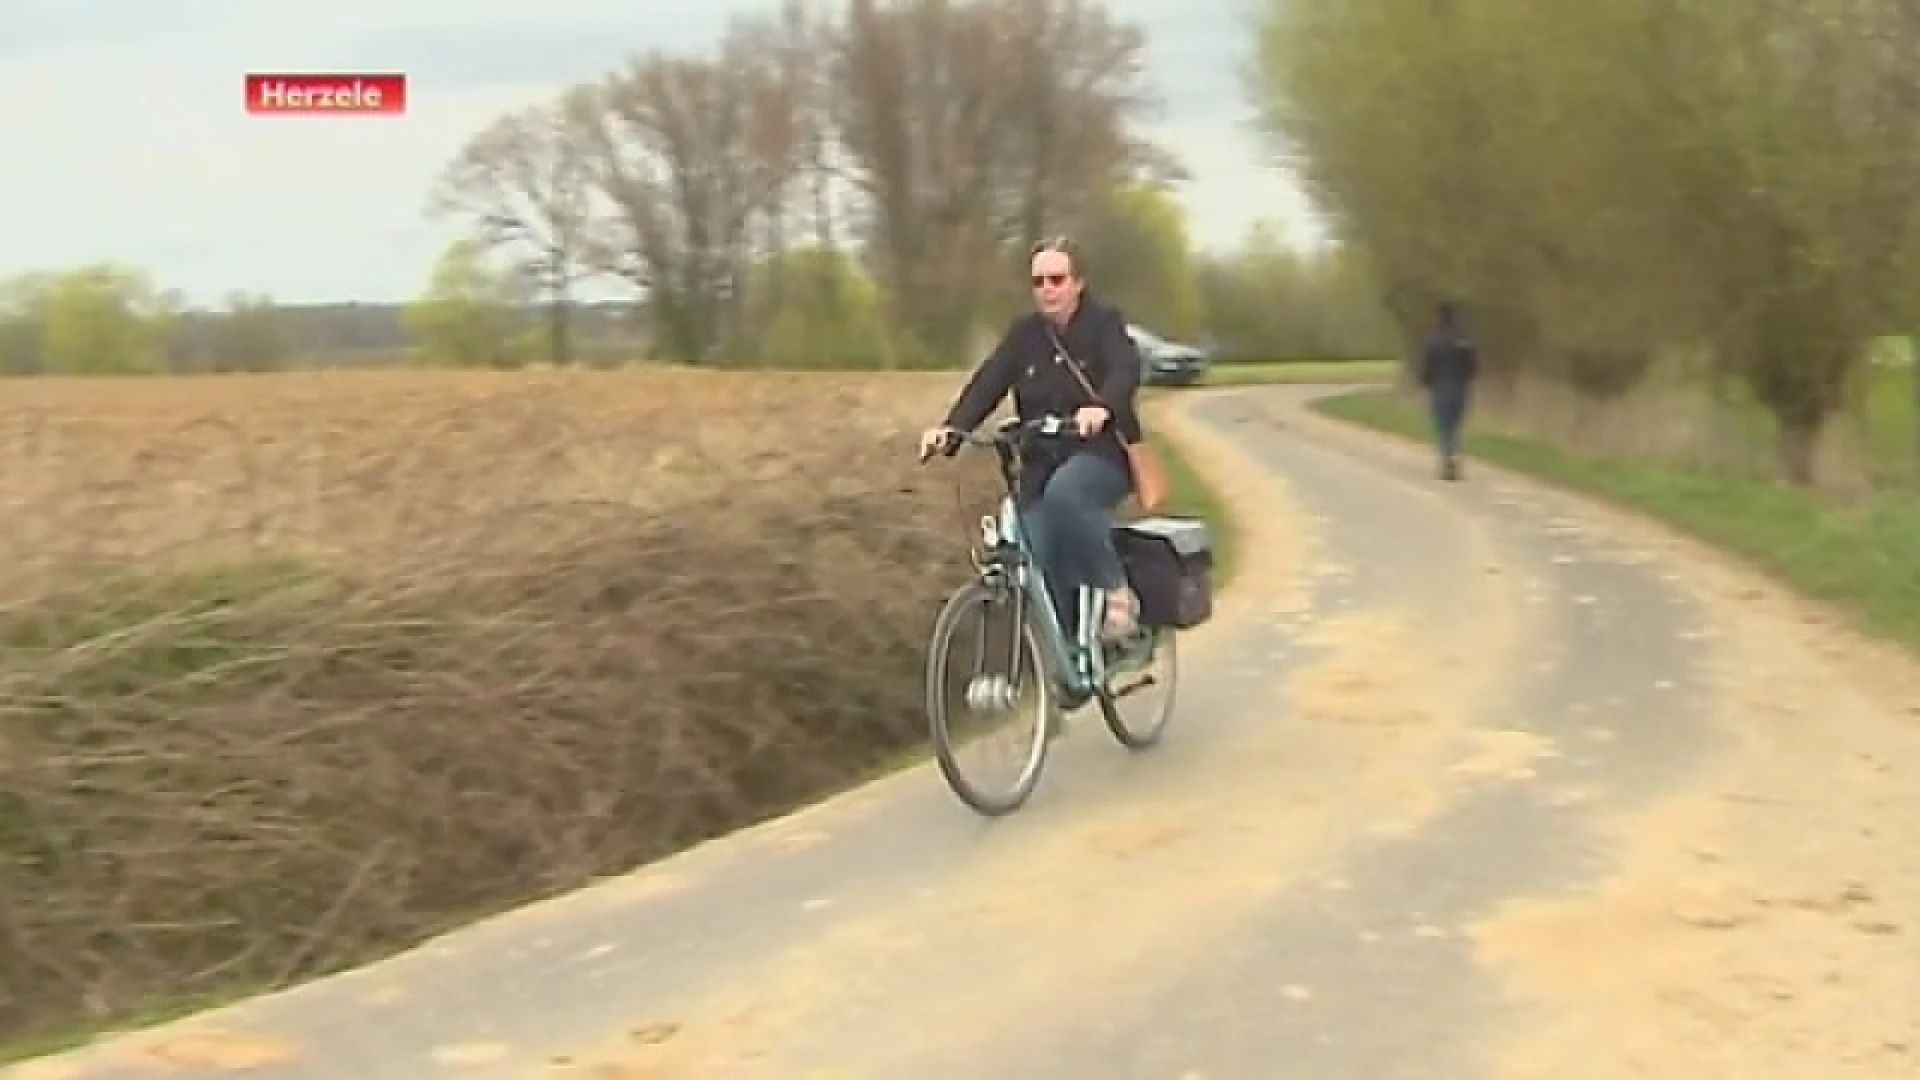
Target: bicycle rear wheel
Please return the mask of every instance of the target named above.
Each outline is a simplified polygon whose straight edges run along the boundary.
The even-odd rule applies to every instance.
[[[1150,644],[1136,647],[1145,653],[1141,660],[1113,673],[1098,695],[1102,716],[1111,734],[1126,748],[1137,751],[1151,748],[1160,742],[1173,715],[1178,687],[1178,660],[1175,630],[1162,628],[1153,630]]]
[[[985,816],[1002,816],[1023,806],[1038,783],[1048,750],[1048,733],[1056,706],[1054,688],[1039,638],[1022,597],[1011,589],[974,582],[955,592],[937,618],[931,638],[926,677],[926,704],[936,762],[949,786],[965,805]],[[1010,733],[1018,738],[1007,777],[996,780],[989,769],[962,763],[994,736]]]

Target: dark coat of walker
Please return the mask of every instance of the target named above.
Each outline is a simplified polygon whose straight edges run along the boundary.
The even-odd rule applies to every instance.
[[[1450,304],[1443,304],[1439,309],[1434,329],[1423,347],[1418,366],[1419,381],[1428,394],[1442,477],[1451,480],[1459,479],[1459,440],[1479,366],[1478,351],[1461,326],[1457,310]]]

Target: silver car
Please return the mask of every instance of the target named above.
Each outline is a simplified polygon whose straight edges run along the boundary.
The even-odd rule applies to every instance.
[[[1166,385],[1173,386],[1190,385],[1199,381],[1205,374],[1209,364],[1209,354],[1203,349],[1166,340],[1137,325],[1129,325],[1126,330],[1140,352],[1143,363],[1143,382],[1147,385]]]

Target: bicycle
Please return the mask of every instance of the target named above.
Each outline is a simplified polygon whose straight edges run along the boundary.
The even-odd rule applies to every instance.
[[[1142,625],[1124,640],[1110,643],[1101,640],[1106,591],[1079,587],[1077,627],[1071,635],[1063,627],[1044,568],[1035,560],[1019,498],[1022,454],[1030,439],[1074,436],[1070,420],[1047,415],[1030,421],[1006,420],[990,436],[950,430],[948,457],[965,444],[994,450],[1004,490],[996,513],[979,519],[981,549],[974,553],[975,577],[952,593],[934,622],[926,671],[926,704],[935,758],[949,786],[966,805],[984,816],[1000,816],[1022,807],[1036,788],[1053,739],[1063,730],[1065,714],[1097,701],[1109,733],[1128,750],[1142,751],[1158,745],[1171,718],[1177,686],[1178,660],[1174,627]],[[1002,790],[990,791],[967,774],[958,761],[948,689],[954,648],[963,619],[976,610],[980,613],[979,654],[962,696],[967,712],[1006,715],[1028,706],[1031,745],[1014,781]],[[992,614],[1007,615],[1006,672],[989,674],[986,668]],[[1144,723],[1132,723],[1121,702],[1156,686],[1165,686],[1164,699],[1147,711]]]

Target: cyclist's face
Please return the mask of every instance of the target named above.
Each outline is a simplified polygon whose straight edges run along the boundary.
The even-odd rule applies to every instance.
[[[1061,251],[1042,251],[1034,255],[1030,264],[1030,274],[1036,307],[1044,314],[1061,315],[1072,311],[1080,296],[1083,284],[1074,272],[1070,256]]]

